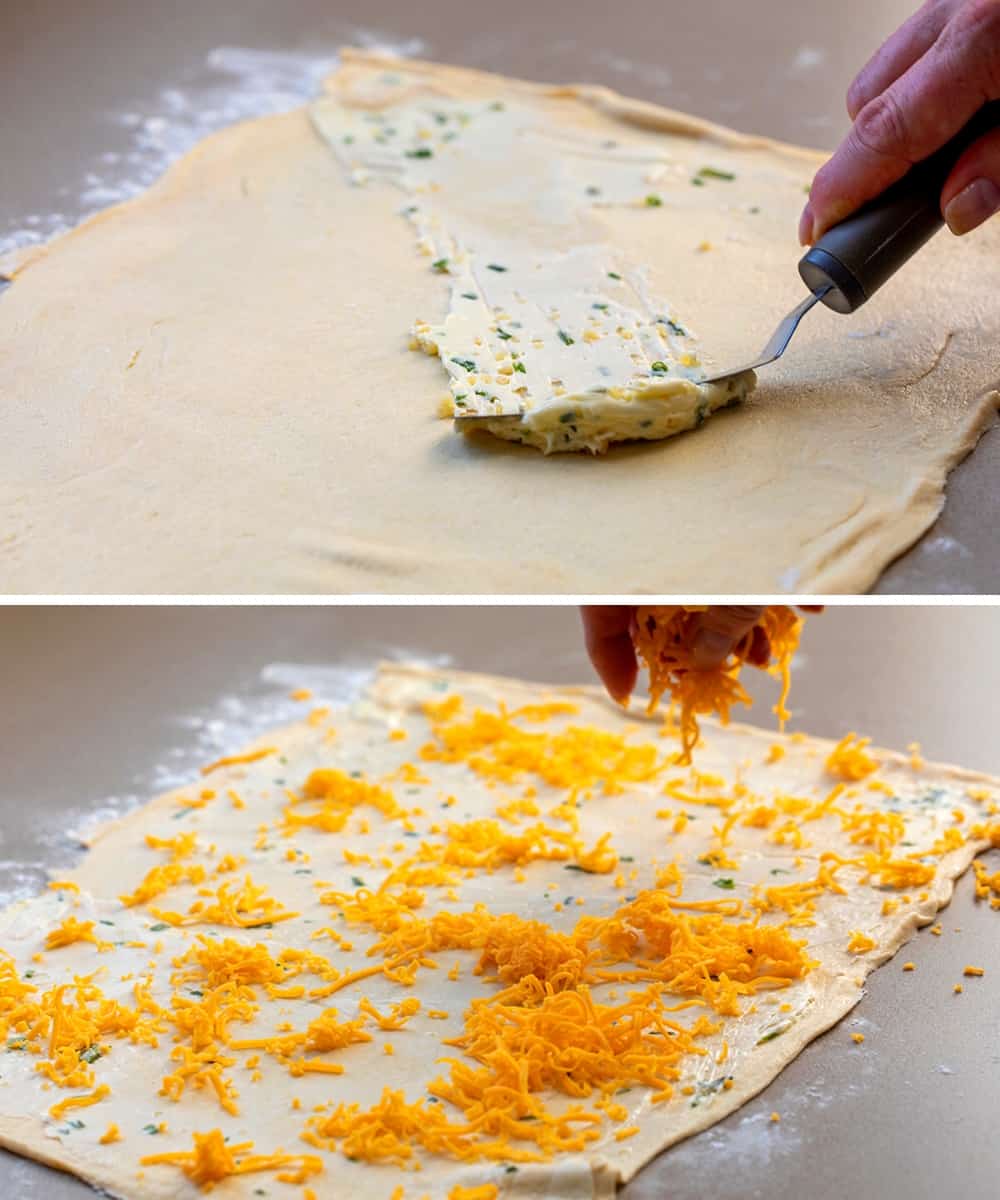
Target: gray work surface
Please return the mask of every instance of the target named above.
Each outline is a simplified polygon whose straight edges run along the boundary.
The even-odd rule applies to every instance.
[[[196,775],[197,765],[289,715],[288,691],[298,683],[314,687],[318,700],[335,698],[380,656],[407,656],[556,683],[589,681],[575,610],[568,608],[334,608],[319,609],[10,609],[0,612],[0,830],[0,889],[18,878],[41,886],[41,866],[64,867],[72,853],[66,833],[86,814]],[[920,932],[900,956],[870,976],[866,997],[842,1023],[810,1045],[763,1093],[725,1121],[660,1156],[625,1190],[625,1200],[808,1196],[813,1200],[937,1200],[957,1194],[993,1197],[1000,1194],[1000,954],[1000,914],[973,903],[971,878],[964,877],[942,918],[943,936]],[[835,737],[853,728],[898,749],[919,739],[927,757],[1000,772],[995,713],[995,683],[1000,665],[1000,610],[989,608],[842,607],[809,619],[792,684],[793,728]],[[88,1192],[81,1183],[0,1154],[0,1196],[84,1200]],[[755,721],[770,726],[775,682],[752,671]],[[952,992],[966,962],[986,966],[985,978],[966,980],[962,996]],[[323,1200],[337,1198],[335,1176],[327,1174],[316,1187]],[[851,1044],[852,1030],[866,1034],[862,1047]],[[904,957],[917,964],[914,973],[899,970]]]
[[[843,97],[851,77],[883,38],[916,7],[910,0],[852,0],[828,5],[791,0],[699,0],[695,3],[592,0],[565,2],[434,0],[416,6],[390,0],[330,4],[323,0],[174,0],[166,5],[147,0],[33,0],[26,5],[7,0],[0,32],[0,243],[14,234],[39,238],[155,178],[169,157],[220,123],[299,102],[318,86],[323,64],[341,43],[384,44],[404,52],[540,80],[594,82],[747,130],[829,150],[847,127]],[[1000,523],[1000,437],[993,430],[950,478],[947,506],[933,530],[885,572],[875,590],[893,593],[995,593],[1000,591],[1000,556],[994,531]],[[733,319],[747,322],[747,352],[757,352],[781,314],[756,311],[741,298]],[[239,48],[277,53],[270,57],[241,53]]]

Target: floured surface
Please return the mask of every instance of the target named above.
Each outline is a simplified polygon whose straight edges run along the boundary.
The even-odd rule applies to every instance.
[[[173,959],[198,945],[198,934],[262,945],[276,958],[287,947],[311,949],[343,971],[381,961],[363,954],[376,937],[337,911],[415,858],[440,863],[440,846],[465,844],[475,820],[494,817],[505,835],[520,836],[538,822],[567,835],[566,856],[456,872],[451,882],[428,883],[416,919],[484,904],[491,913],[533,918],[568,934],[582,917],[606,918],[660,880],[678,904],[727,901],[733,922],[751,916],[768,889],[816,879],[832,855],[930,865],[932,878],[893,887],[885,874],[865,884],[861,876],[888,863],[841,864],[815,897],[814,922],[791,926],[816,966],[786,987],[740,997],[741,1017],[725,1016],[706,1004],[674,1014],[681,1028],[706,1015],[721,1026],[699,1038],[705,1053],[683,1056],[670,1097],[654,1105],[643,1086],[613,1097],[623,1111],[607,1114],[587,1151],[546,1166],[450,1162],[424,1153],[421,1173],[350,1162],[329,1149],[318,1152],[325,1170],[313,1180],[320,1195],[333,1177],[353,1195],[383,1197],[399,1182],[436,1197],[460,1182],[496,1181],[503,1195],[600,1196],[666,1145],[717,1120],[759,1090],[804,1044],[858,1002],[865,973],[886,958],[951,895],[952,880],[986,842],[981,826],[996,817],[997,781],[876,751],[878,771],[844,787],[823,767],[832,744],[794,737],[781,740],[748,727],[708,728],[692,774],[662,762],[675,745],[650,723],[633,724],[591,690],[555,690],[485,677],[390,667],[349,714],[324,714],[257,742],[262,758],[213,769],[202,780],[132,813],[99,834],[73,879],[90,895],[61,891],[5,911],[0,942],[39,992],[91,971],[108,996],[133,1006],[135,981],[149,975],[149,1000],[171,1012],[199,1002],[209,989],[194,976],[169,984]],[[44,1119],[49,1106],[84,1089],[43,1088],[39,1055],[13,1045],[4,1056],[0,1105],[4,1142],[128,1195],[194,1195],[176,1168],[147,1168],[141,1181],[134,1176],[140,1155],[189,1147],[192,1132],[221,1128],[234,1144],[253,1139],[259,1152],[318,1153],[298,1140],[316,1104],[343,1099],[368,1107],[386,1086],[404,1089],[411,1103],[442,1072],[440,1039],[458,1035],[470,998],[497,994],[490,972],[473,973],[479,951],[442,950],[406,984],[376,974],[323,997],[265,997],[262,985],[249,988],[261,1012],[228,1024],[231,1041],[288,1025],[301,1031],[333,1003],[343,1020],[354,1019],[366,994],[381,1011],[411,995],[423,1006],[398,1032],[367,1026],[374,1041],[316,1056],[345,1066],[344,1076],[290,1074],[289,1063],[265,1051],[228,1051],[239,1115],[222,1113],[210,1090],[187,1089],[178,1103],[157,1094],[158,1081],[171,1070],[176,1031],[167,1017],[156,1048],[109,1035],[93,1065],[93,1085],[108,1084],[112,1093],[96,1105],[66,1113],[82,1126]],[[255,929],[170,923],[199,901],[196,889],[183,883],[126,910],[114,897],[139,885],[147,871],[170,861],[205,869],[211,890],[247,875],[294,918]],[[365,805],[338,831],[286,825],[287,789],[298,792],[313,768],[332,768],[387,788],[409,814],[387,820]],[[474,711],[550,701],[569,701],[577,712],[523,713],[513,726],[555,739],[541,756],[509,757],[508,733],[481,745],[473,763],[439,758]],[[594,726],[595,775],[547,783],[537,773],[560,770],[559,738],[579,725]],[[650,777],[606,794],[598,730],[626,737],[633,761],[651,765]],[[106,949],[86,942],[43,951],[44,937],[68,915],[90,921]],[[594,1001],[609,1003],[647,985],[592,982]],[[427,722],[422,705],[463,695],[462,710]],[[190,853],[146,846],[147,833],[163,839],[195,834]],[[222,1185],[223,1194],[250,1195],[271,1176],[254,1175]],[[606,832],[618,862],[595,871],[594,848]],[[124,1141],[101,1147],[96,1140],[113,1120]],[[779,925],[790,913],[763,906],[762,924]],[[855,930],[872,940],[867,951],[848,951]],[[618,1142],[613,1133],[638,1126],[638,1133]],[[344,851],[374,859],[345,861]],[[555,1110],[567,1101],[545,1095]]]
[[[8,591],[684,591],[854,590],[870,585],[883,565],[924,530],[939,510],[944,473],[973,443],[994,410],[996,315],[990,300],[1000,282],[996,229],[958,243],[943,235],[854,319],[813,312],[785,360],[765,373],[751,401],[661,445],[614,449],[599,463],[574,455],[549,459],[484,438],[462,440],[436,414],[447,389],[440,363],[407,351],[409,332],[418,318],[435,327],[449,312],[449,281],[420,253],[397,188],[376,179],[354,187],[304,111],[233,128],[206,141],[146,195],[29,256],[0,301],[0,350],[8,367],[0,498],[5,520],[0,576]],[[704,365],[727,364],[754,352],[801,293],[795,274],[794,220],[818,156],[734,135],[599,91],[553,92],[459,70],[406,65],[443,97],[518,98],[565,135],[617,139],[677,158],[696,144],[698,162],[736,176],[658,188],[663,205],[588,210],[625,262],[644,265],[647,290],[686,318]],[[636,533],[638,516],[664,511],[670,540],[652,556]],[[376,76],[390,64],[353,59],[350,72]]]

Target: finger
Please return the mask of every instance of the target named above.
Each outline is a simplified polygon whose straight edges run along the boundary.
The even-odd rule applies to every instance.
[[[611,697],[619,703],[626,703],[634,688],[639,671],[631,634],[631,623],[634,612],[633,606],[602,606],[589,605],[581,607],[586,649],[594,667]]]
[[[751,630],[763,613],[763,606],[739,605],[735,606],[712,606],[702,615],[699,630],[692,644],[692,662],[696,669],[709,669],[720,665],[739,641]]]
[[[865,105],[844,142],[816,176],[800,226],[800,236],[804,242],[815,242],[823,233],[905,174],[910,167],[940,147],[977,112],[1000,77],[1000,4],[995,0],[974,0],[953,17],[931,49],[884,92]],[[977,9],[978,26],[968,14],[971,8]]]
[[[945,184],[941,198],[943,215],[951,231],[957,235],[968,233],[1000,211],[1000,128],[979,140],[963,153]]]
[[[847,111],[853,122],[863,107],[887,88],[916,62],[938,38],[954,8],[954,0],[929,0],[920,9],[903,23],[879,48],[850,85],[847,95]]]

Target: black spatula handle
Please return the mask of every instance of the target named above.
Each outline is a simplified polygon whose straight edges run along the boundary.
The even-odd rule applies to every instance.
[[[799,262],[799,274],[814,295],[829,287],[821,302],[839,313],[851,313],[860,307],[944,225],[940,209],[940,194],[944,183],[962,153],[977,139],[1000,126],[1000,100],[987,103],[958,134],[932,155],[912,168],[902,179],[839,224],[827,231]]]

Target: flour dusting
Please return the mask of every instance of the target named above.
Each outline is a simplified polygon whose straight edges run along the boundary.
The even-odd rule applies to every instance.
[[[309,51],[266,50],[224,45],[210,51],[202,62],[191,66],[182,76],[145,97],[137,97],[122,110],[107,114],[106,124],[128,130],[128,149],[99,152],[81,179],[66,182],[57,203],[48,211],[15,215],[0,232],[0,255],[24,246],[44,242],[106,207],[137,196],[159,178],[168,166],[210,133],[242,120],[289,111],[318,95],[323,78],[338,65],[332,48]],[[347,40],[364,48],[402,57],[419,54],[426,48],[420,39],[393,40],[373,31],[357,31]]]

